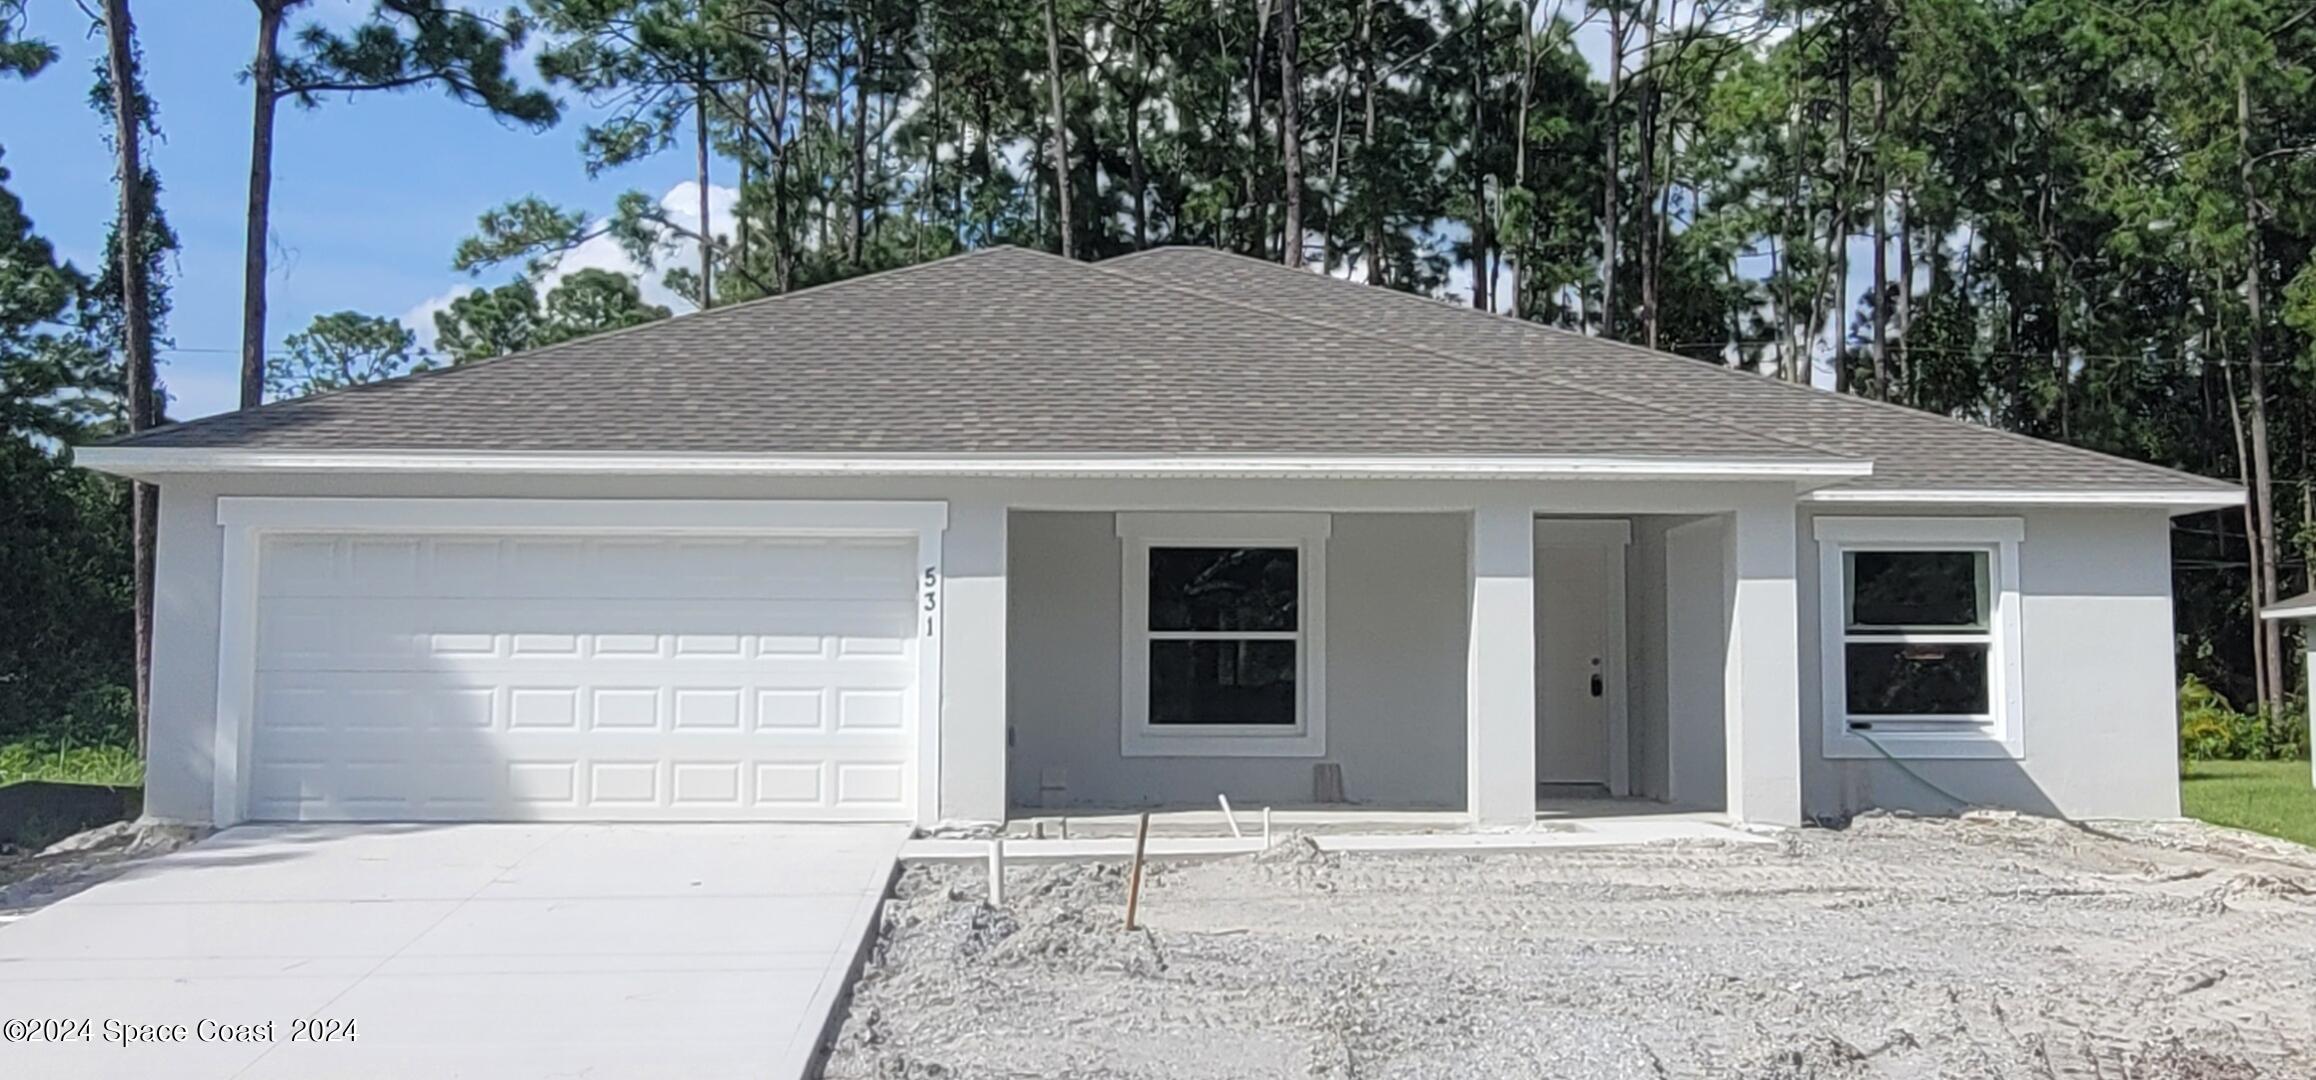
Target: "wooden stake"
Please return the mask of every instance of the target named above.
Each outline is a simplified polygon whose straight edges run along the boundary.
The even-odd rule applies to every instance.
[[[1130,932],[1135,929],[1139,895],[1142,879],[1144,857],[1151,815],[1145,812],[1140,814],[1138,824],[1130,875],[1125,921],[1125,929]]]

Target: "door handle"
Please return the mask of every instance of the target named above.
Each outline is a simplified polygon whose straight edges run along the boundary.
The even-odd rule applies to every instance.
[[[1602,697],[1604,688],[1602,678],[1596,673],[1590,676],[1590,693],[1592,697],[1597,698]]]

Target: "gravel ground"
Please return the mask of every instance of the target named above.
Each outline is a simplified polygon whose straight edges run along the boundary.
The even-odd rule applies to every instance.
[[[1257,857],[1155,868],[1142,897],[1143,931],[1122,931],[1124,872],[1116,866],[1014,867],[1005,911],[986,905],[984,869],[925,866],[906,870],[825,1071],[828,1077],[1342,1077],[2185,1078],[2316,1077],[2316,851],[2194,824],[2080,827],[2003,814],[1953,820],[1866,816],[1844,831],[1802,830],[1778,846],[1668,846],[1478,858],[1326,856],[1297,839]]]
[[[187,827],[120,822],[106,825],[66,838],[36,854],[0,855],[0,922],[13,920],[110,878],[143,861],[162,855],[198,841],[207,831]]]

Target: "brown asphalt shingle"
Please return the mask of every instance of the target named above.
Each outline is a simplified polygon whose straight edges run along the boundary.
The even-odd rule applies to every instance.
[[[1016,248],[996,248],[487,361],[156,429],[115,445],[302,450],[424,450],[750,454],[1470,456],[1696,458],[1798,463],[1873,460],[1873,486],[2032,487],[2228,490],[2224,484],[1876,404],[1213,251],[1168,248],[1090,266]]]

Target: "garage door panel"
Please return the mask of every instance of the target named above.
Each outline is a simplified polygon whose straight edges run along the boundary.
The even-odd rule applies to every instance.
[[[266,540],[259,581],[260,597],[376,597],[692,600],[749,599],[792,601],[836,600],[899,601],[913,596],[914,541],[894,538],[773,538],[737,539],[622,537],[600,538],[542,537],[508,538],[461,536],[390,538],[277,536]]]
[[[400,599],[298,598],[268,600],[259,635],[260,670],[425,670],[449,661],[600,659],[633,660],[693,659],[794,661],[816,657],[838,659],[886,657],[910,660],[918,625],[904,603],[699,601],[693,602],[509,601]]]
[[[249,812],[261,819],[905,819],[911,816],[919,652],[913,541],[814,537],[729,539],[613,537],[273,537],[263,551]]]

